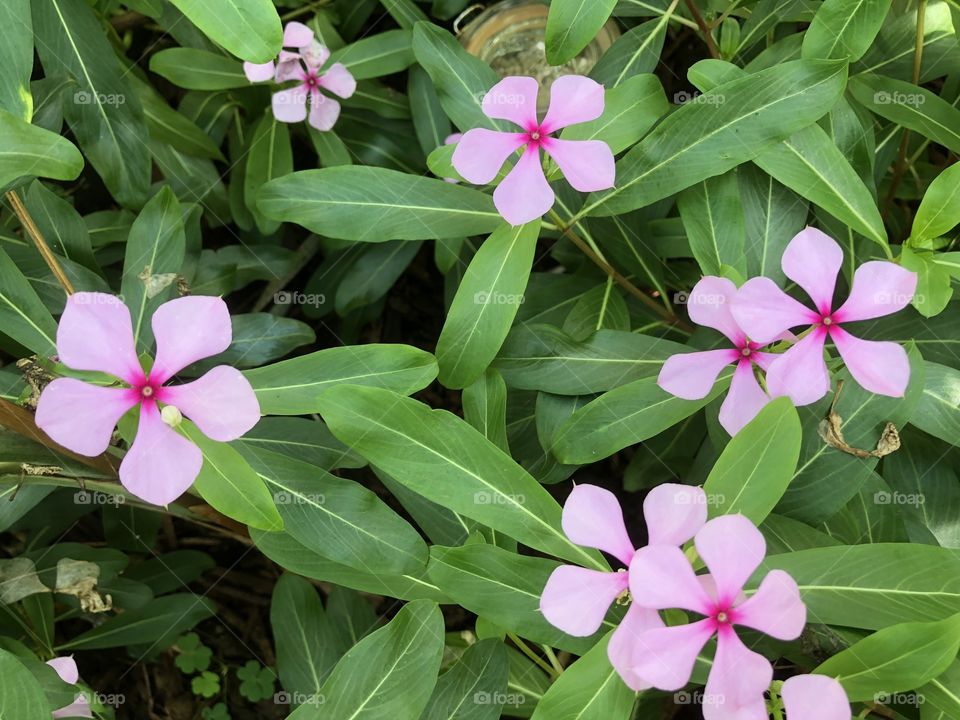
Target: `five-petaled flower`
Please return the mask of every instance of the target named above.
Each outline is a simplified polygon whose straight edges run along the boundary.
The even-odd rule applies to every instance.
[[[780,693],[786,713],[786,720],[850,720],[852,714],[848,698],[841,684],[833,678],[817,674],[806,674],[792,677],[786,680],[781,688]],[[766,720],[765,714],[762,720]]]
[[[356,90],[356,79],[342,63],[334,63],[324,72],[319,72],[330,56],[329,50],[315,40],[313,31],[303,23],[291,22],[284,27],[283,46],[297,51],[281,50],[277,61],[262,64],[244,63],[244,72],[251,82],[273,81],[280,84],[295,79],[297,84],[272,96],[272,109],[277,120],[289,123],[300,122],[308,118],[307,103],[309,98],[309,123],[319,131],[328,131],[333,127],[340,115],[340,103],[320,92],[321,88],[343,98],[350,98]]]
[[[548,622],[572,636],[589,636],[599,629],[610,605],[628,590],[628,574],[622,571],[604,572],[564,564],[553,571],[542,593],[540,608]],[[585,484],[574,487],[564,506],[562,516],[562,527],[568,538],[578,545],[602,550],[629,567],[635,551],[627,532],[619,503],[611,492],[599,487]],[[650,545],[678,546],[688,541],[706,523],[707,511],[706,498],[702,489],[678,484],[663,484],[650,491],[642,504]],[[608,658],[629,687],[638,691],[652,686],[633,672],[636,639],[647,629],[664,626],[658,613],[633,602],[611,638],[608,648]]]
[[[785,275],[799,285],[814,302],[817,310],[811,310],[785,293],[766,277],[749,279],[738,291],[732,306],[733,317],[753,340],[765,343],[777,338],[790,328],[810,324],[811,332],[770,364],[766,377],[768,391],[773,396],[787,395],[798,406],[816,402],[830,390],[830,381],[824,358],[824,347],[827,337],[831,338],[853,379],[870,392],[896,397],[903,396],[910,378],[909,362],[904,348],[896,342],[862,340],[848,333],[842,326],[846,323],[877,318],[897,312],[910,303],[916,289],[917,275],[892,262],[870,260],[856,269],[848,299],[835,311],[833,300],[836,279],[843,263],[843,251],[835,241],[817,229],[808,227],[793,238],[783,253],[781,264]]]
[[[58,327],[56,345],[61,363],[74,370],[103,372],[120,379],[127,387],[103,387],[71,378],[58,378],[45,387],[37,403],[36,424],[56,442],[79,455],[96,456],[107,450],[117,423],[128,410],[140,405],[139,426],[135,437],[119,468],[120,481],[132,494],[157,505],[169,504],[189,488],[200,471],[203,460],[200,448],[174,429],[185,414],[207,437],[224,442],[239,438],[259,421],[260,407],[250,384],[237,369],[224,365],[217,366],[190,383],[174,386],[166,384],[175,374],[192,363],[225,351],[232,340],[231,320],[225,303],[217,296],[186,296],[164,303],[154,312],[151,323],[158,350],[151,368],[145,373],[137,356],[129,310],[118,298],[104,293],[77,292],[69,297]]]
[[[663,545],[649,546],[636,551],[629,567],[630,587],[634,602],[654,610],[682,609],[705,616],[701,620],[688,624],[648,629],[637,638],[634,672],[653,686],[668,691],[678,690],[689,682],[697,656],[712,636],[717,635],[716,653],[706,686],[706,694],[716,700],[703,708],[705,720],[766,717],[764,695],[774,675],[769,660],[745,647],[733,626],[746,626],[781,640],[795,640],[806,623],[806,608],[801,599],[796,582],[781,569],[769,572],[749,600],[743,593],[744,585],[763,560],[766,550],[764,537],[751,521],[741,515],[725,515],[709,521],[695,535],[694,544],[709,571],[709,576],[696,576],[689,560],[679,548]]]
[[[731,313],[731,306],[738,289],[731,281],[720,277],[708,276],[703,278],[694,286],[687,300],[688,312],[692,322],[720,331],[735,347],[673,355],[664,363],[657,381],[660,387],[673,395],[690,400],[702,399],[710,393],[721,370],[732,363],[736,364],[728,394],[720,408],[719,419],[725,430],[733,436],[761,410],[771,399],[760,386],[754,374],[754,365],[766,370],[777,356],[757,350],[763,345],[751,341]]]
[[[614,186],[615,168],[613,153],[605,142],[597,140],[574,141],[555,138],[552,134],[568,126],[599,118],[604,109],[604,87],[587,77],[571,75],[558,77],[552,85],[550,104],[544,119],[540,122],[537,115],[538,81],[531,77],[507,77],[494,86],[483,98],[482,109],[489,118],[508,120],[522,128],[522,132],[503,132],[477,127],[466,132],[454,151],[452,162],[458,173],[470,183],[487,185],[496,178],[507,159],[516,151],[523,148],[520,158],[494,192],[494,202],[501,215],[512,225],[521,225],[541,217],[553,206],[555,197],[544,173],[539,152],[541,148],[556,162],[566,179],[576,190],[586,192],[606,189]]]

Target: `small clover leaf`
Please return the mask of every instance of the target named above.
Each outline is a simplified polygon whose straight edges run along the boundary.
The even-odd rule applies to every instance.
[[[205,671],[209,668],[213,650],[203,644],[196,633],[190,633],[178,638],[176,645],[179,652],[175,660],[176,666],[186,674]]]
[[[216,695],[220,692],[220,680],[219,676],[212,672],[203,672],[202,674],[193,678],[191,682],[191,688],[194,694],[208,699]]]
[[[201,714],[202,720],[232,720],[226,705],[221,702],[209,708],[204,708]]]
[[[250,660],[243,667],[236,669],[237,676],[240,681],[239,691],[244,697],[252,702],[256,702],[271,697],[274,691],[276,676],[272,669],[261,665],[254,660]]]

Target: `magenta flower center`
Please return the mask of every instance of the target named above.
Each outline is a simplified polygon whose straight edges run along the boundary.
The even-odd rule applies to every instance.
[[[303,82],[304,86],[307,90],[313,91],[319,89],[319,78],[314,71],[310,70],[305,74]]]
[[[831,326],[834,322],[832,318],[828,315],[821,318],[821,322],[823,326],[827,327]]]
[[[720,605],[718,605],[710,617],[716,623],[718,631],[722,629],[722,628],[732,626],[734,619],[734,613],[733,608]]]
[[[550,137],[548,129],[540,125],[540,126],[531,126],[526,134],[526,139],[527,145],[534,148],[545,147],[549,141]]]

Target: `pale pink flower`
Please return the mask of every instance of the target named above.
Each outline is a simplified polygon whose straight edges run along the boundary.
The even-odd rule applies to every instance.
[[[169,504],[189,488],[202,467],[202,453],[196,445],[174,429],[184,414],[208,437],[221,442],[233,441],[251,429],[260,420],[259,404],[249,382],[236,368],[219,365],[192,382],[176,386],[165,385],[175,374],[192,363],[225,351],[232,340],[232,326],[226,305],[220,297],[186,296],[164,303],[154,312],[151,323],[157,346],[156,357],[148,374],[143,371],[135,349],[130,312],[118,298],[104,293],[78,292],[69,297],[58,327],[57,350],[61,363],[74,370],[105,372],[120,380],[126,387],[102,387],[71,378],[58,378],[44,388],[37,405],[36,424],[56,442],[75,453],[95,457],[108,449],[116,423],[131,408],[140,405],[139,429],[119,468],[120,481],[132,494],[157,505]]]
[[[846,323],[877,318],[897,312],[909,304],[916,290],[917,275],[892,262],[870,260],[856,269],[848,299],[834,311],[833,297],[836,282],[843,260],[843,251],[834,240],[815,228],[807,227],[792,239],[784,252],[781,264],[785,275],[799,285],[813,301],[817,310],[811,310],[785,293],[768,278],[753,278],[742,286],[733,302],[732,313],[741,327],[756,341],[769,342],[790,328],[811,324],[811,332],[770,364],[766,375],[767,388],[772,396],[787,395],[797,406],[814,403],[830,390],[830,380],[824,358],[824,347],[827,336],[832,340],[853,378],[870,392],[896,397],[903,396],[909,381],[910,371],[908,358],[902,346],[895,342],[862,340],[848,333],[842,326]]]
[[[320,70],[330,57],[330,51],[315,40],[313,31],[305,25],[292,21],[285,26],[283,46],[298,50],[281,50],[277,63],[254,64],[244,63],[245,74],[251,82],[273,81],[280,84],[295,79],[298,84],[272,95],[272,107],[274,115],[280,122],[293,123],[307,119],[310,125],[320,131],[328,131],[334,126],[342,109],[337,101],[322,93],[321,88],[342,98],[350,98],[356,90],[356,80],[343,64],[335,63],[321,74]],[[308,120],[308,98],[310,106]]]
[[[765,539],[752,522],[742,515],[725,515],[707,522],[695,537],[695,545],[710,574],[698,577],[681,549],[664,545],[644,547],[636,552],[630,565],[630,587],[634,602],[654,610],[680,608],[705,617],[693,623],[645,630],[637,640],[634,672],[653,686],[673,692],[688,684],[697,656],[713,635],[717,635],[717,650],[704,692],[713,700],[703,706],[705,720],[766,719],[764,695],[773,677],[772,665],[765,657],[748,649],[739,638],[733,626],[747,626],[781,640],[796,640],[806,623],[806,610],[794,580],[784,571],[774,570],[767,574],[754,594],[746,600],[742,588],[766,556]]]
[[[54,669],[62,681],[70,685],[76,685],[79,680],[79,673],[77,665],[72,656],[62,656],[50,660],[45,663]],[[92,712],[86,696],[81,693],[76,695],[74,702],[67,706],[56,710],[52,714],[52,718],[93,718]]]
[[[851,720],[852,713],[847,696],[841,684],[833,678],[815,674],[793,676],[784,682],[780,693],[786,712],[786,720]]]
[[[540,609],[548,621],[569,635],[589,637],[599,629],[611,604],[628,590],[628,573],[624,571],[605,572],[568,565],[558,567],[551,575],[541,595]],[[602,550],[629,567],[635,551],[626,529],[620,505],[612,492],[593,485],[576,485],[563,507],[562,527],[568,538],[578,545]],[[678,484],[664,484],[652,489],[644,501],[643,510],[647,525],[649,544],[679,546],[689,540],[707,520],[706,499],[702,489]],[[637,691],[651,687],[632,672],[636,637],[649,628],[663,626],[658,613],[632,602],[622,621],[614,632],[608,647],[608,657],[628,686]]]
[[[444,145],[449,145],[458,143],[462,137],[462,133],[452,133],[446,137],[444,141]],[[460,182],[459,179],[453,178],[444,178],[445,181],[452,184],[457,184]]]
[[[459,142],[452,158],[454,167],[463,178],[474,184],[488,184],[496,178],[507,159],[516,151],[523,148],[522,156],[494,192],[494,202],[501,215],[512,225],[521,225],[541,217],[553,206],[555,196],[544,174],[539,149],[543,149],[557,164],[570,185],[582,193],[613,187],[615,179],[615,161],[609,146],[600,140],[578,141],[556,139],[552,134],[567,126],[597,119],[604,111],[604,87],[587,77],[569,75],[557,78],[552,85],[550,105],[542,122],[537,115],[538,81],[531,77],[507,77],[494,86],[483,98],[482,111],[490,118],[507,120],[519,126],[523,132],[503,132],[480,128],[470,129]]]
[[[754,374],[754,365],[766,370],[777,356],[757,350],[763,345],[751,341],[731,314],[731,304],[738,290],[731,281],[720,277],[706,276],[696,284],[687,298],[688,313],[691,320],[699,325],[712,328],[722,333],[735,346],[731,348],[672,355],[664,364],[657,380],[659,387],[676,396],[690,400],[702,399],[710,393],[721,370],[732,363],[736,364],[729,391],[720,409],[719,422],[730,435],[734,435],[754,417],[771,399],[760,386]]]

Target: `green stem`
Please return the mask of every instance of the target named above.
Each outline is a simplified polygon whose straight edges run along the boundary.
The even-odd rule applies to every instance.
[[[547,673],[552,679],[558,677],[558,672],[535,653],[526,643],[513,633],[507,631],[507,635],[522,653]]]

